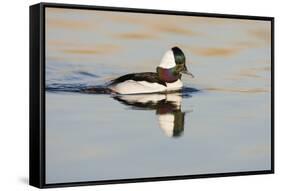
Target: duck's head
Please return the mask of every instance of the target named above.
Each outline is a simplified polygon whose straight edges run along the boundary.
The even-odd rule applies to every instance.
[[[189,75],[193,77],[193,74],[189,72],[186,66],[186,61],[185,56],[183,52],[180,48],[176,47],[173,47],[165,53],[158,67],[157,68],[157,73],[160,80],[167,82],[174,82],[181,78],[181,74],[185,74]]]

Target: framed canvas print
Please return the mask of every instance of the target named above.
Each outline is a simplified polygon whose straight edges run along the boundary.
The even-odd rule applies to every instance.
[[[266,174],[274,172],[274,17],[232,15],[171,11],[44,3],[30,6],[30,184],[40,188],[117,183],[242,175]]]

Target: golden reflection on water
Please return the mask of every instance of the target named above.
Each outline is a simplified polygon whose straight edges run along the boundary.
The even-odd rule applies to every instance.
[[[264,89],[257,88],[249,89],[240,89],[224,88],[218,88],[212,87],[214,88],[206,88],[206,90],[210,91],[221,92],[232,93],[230,92],[235,93],[260,93],[269,92],[268,90]]]
[[[248,31],[250,35],[254,36],[255,37],[260,40],[265,41],[269,43],[270,43],[271,32],[270,30],[266,30],[266,28],[259,28],[257,29],[253,29]]]
[[[241,49],[233,47],[234,48],[228,48],[222,47],[218,48],[216,47],[212,47],[210,48],[190,48],[190,51],[197,55],[209,57],[209,56],[220,57],[226,57],[231,56],[241,51]]]
[[[129,32],[131,33],[127,32],[129,33],[123,33],[114,35],[115,37],[123,39],[132,39],[136,40],[153,39],[157,38],[159,37],[150,33],[140,32]]]
[[[149,26],[151,28],[157,33],[157,32],[162,33],[166,32],[167,33],[171,33],[175,35],[180,35],[193,36],[197,36],[202,34],[198,32],[196,32],[188,28],[181,27],[181,25],[175,25],[174,23],[162,22],[158,22],[160,23],[155,23]]]
[[[257,70],[251,69],[242,69],[239,73],[238,75],[241,76],[246,77],[259,78],[263,78],[261,76],[257,74],[259,72]]]
[[[64,50],[63,49],[64,53],[71,54],[88,54],[92,55],[99,54],[110,54],[114,52],[116,52],[121,49],[117,46],[113,45],[101,44],[99,44],[99,45],[84,47],[78,47],[70,49],[70,48]]]
[[[240,41],[233,43],[233,45],[231,46],[243,49],[258,48],[264,45],[261,44],[256,42],[250,41]]]
[[[47,18],[46,23],[49,29],[50,27],[57,28],[72,29],[81,30],[83,28],[90,28],[91,24],[87,22],[82,20],[71,20],[55,19],[48,19]]]

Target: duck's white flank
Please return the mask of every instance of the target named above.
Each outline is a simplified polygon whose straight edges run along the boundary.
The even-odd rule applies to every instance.
[[[170,83],[166,83],[167,87],[166,86],[166,91],[178,90],[182,88],[183,86],[183,84],[181,80],[179,78],[177,81]]]
[[[170,50],[166,52],[162,58],[161,63],[160,61],[159,67],[163,68],[168,69],[172,68],[176,66],[174,55],[172,50]]]
[[[170,83],[166,83],[166,86],[162,85],[162,84],[146,82],[147,81],[140,81],[128,80],[110,87],[110,89],[120,94],[132,94],[149,93],[153,93],[160,92],[177,90],[182,88],[183,84],[180,79],[175,82]]]

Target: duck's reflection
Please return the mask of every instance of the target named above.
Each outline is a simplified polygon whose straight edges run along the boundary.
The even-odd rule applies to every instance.
[[[160,128],[162,129],[165,134],[169,137],[178,137],[183,134],[184,128],[185,112],[181,111],[182,96],[178,94],[141,94],[137,95],[122,95],[114,96],[113,98],[121,103],[129,106],[133,109],[140,110],[156,110],[156,114],[158,118]]]

